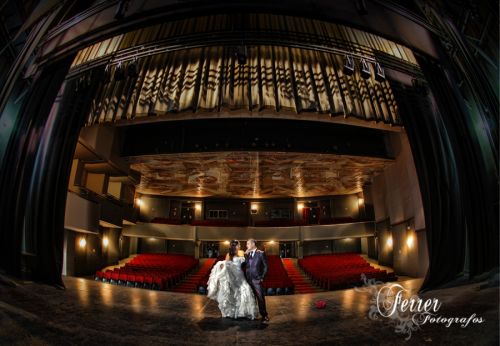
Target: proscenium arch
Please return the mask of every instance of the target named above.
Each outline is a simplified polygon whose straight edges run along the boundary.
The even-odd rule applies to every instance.
[[[70,163],[79,129],[84,123],[85,101],[90,99],[90,91],[75,94],[70,81],[66,85],[59,109],[50,109],[78,50],[91,43],[135,27],[145,26],[148,19],[139,15],[154,12],[157,20],[181,13],[188,16],[193,10],[192,4],[178,4],[174,7],[155,1],[143,4],[133,0],[123,18],[116,24],[115,14],[118,2],[110,2],[96,7],[100,12],[98,21],[85,23],[90,31],[75,36],[64,23],[48,36],[41,49],[40,68],[29,93],[24,99],[2,165],[1,189],[4,195],[1,204],[0,222],[3,226],[0,232],[1,265],[10,273],[20,276],[25,273],[41,281],[61,285],[63,214]],[[417,58],[435,98],[417,93],[414,88],[404,83],[400,85],[403,91],[396,96],[399,105],[403,105],[407,113],[401,116],[408,132],[422,191],[430,256],[430,265],[425,287],[432,288],[453,280],[464,271],[465,241],[467,234],[471,256],[470,275],[477,275],[498,265],[498,221],[494,193],[498,188],[491,180],[484,159],[476,144],[478,140],[468,128],[468,113],[451,74],[436,63],[437,56],[442,59],[445,55],[424,22],[412,23],[407,17],[385,8],[372,8],[375,16],[406,21],[424,36],[400,33],[400,41],[410,42],[409,46],[420,53]],[[323,16],[340,21],[394,38],[386,24],[381,28],[375,28],[376,19],[371,24],[363,19],[354,6],[347,1],[328,5],[320,1],[317,8],[304,10],[311,16],[320,12]],[[297,13],[304,12],[303,3],[280,5],[276,2],[231,4],[212,2],[198,7],[198,11],[216,11],[222,8],[235,10],[256,6],[263,12],[274,12],[279,9]],[[23,229],[33,236],[33,254],[25,249],[22,257]],[[98,81],[92,79],[86,87],[91,91]],[[86,22],[83,16],[67,23]],[[421,139],[427,133],[435,134],[426,140]],[[415,108],[412,102],[416,97],[419,106]],[[51,203],[47,203],[47,196],[52,196]],[[480,233],[492,228],[496,231]],[[2,110],[6,99],[3,94]]]

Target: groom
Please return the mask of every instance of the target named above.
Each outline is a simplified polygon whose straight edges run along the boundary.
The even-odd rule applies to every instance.
[[[247,249],[245,253],[246,273],[246,278],[254,293],[257,299],[259,310],[262,317],[262,323],[266,323],[270,321],[266,310],[266,308],[264,293],[264,289],[262,285],[263,280],[268,271],[268,266],[265,252],[257,249],[255,239],[249,239],[246,244],[247,245]]]

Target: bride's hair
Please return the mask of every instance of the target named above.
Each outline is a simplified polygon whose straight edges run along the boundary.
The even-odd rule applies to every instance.
[[[231,240],[230,245],[229,252],[229,256],[231,259],[236,255],[238,250],[237,249],[238,244],[239,246],[239,241],[237,240]]]

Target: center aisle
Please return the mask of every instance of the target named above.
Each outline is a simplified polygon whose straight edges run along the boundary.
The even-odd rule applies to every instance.
[[[313,285],[309,279],[301,272],[297,266],[296,260],[288,258],[284,258],[282,261],[287,272],[289,277],[292,281],[295,286],[295,294],[310,293],[323,292],[323,290]]]

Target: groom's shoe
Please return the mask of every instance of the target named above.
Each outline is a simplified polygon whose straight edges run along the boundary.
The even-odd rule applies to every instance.
[[[268,324],[270,320],[268,316],[264,316],[266,317],[262,317],[261,322],[261,323],[266,324]]]

